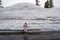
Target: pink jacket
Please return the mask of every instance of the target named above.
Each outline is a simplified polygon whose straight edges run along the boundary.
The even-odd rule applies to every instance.
[[[27,23],[26,23],[22,26],[24,27],[28,27]]]

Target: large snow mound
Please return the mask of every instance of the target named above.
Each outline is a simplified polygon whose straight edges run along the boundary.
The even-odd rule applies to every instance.
[[[52,8],[48,9],[39,7],[33,4],[25,3],[19,3],[17,4],[16,4],[12,6],[4,8],[3,7],[0,11],[0,16],[1,18],[0,19],[36,19],[45,18],[52,17],[56,17],[58,18],[59,17],[60,13],[60,9],[56,8]],[[57,16],[57,15],[58,15],[58,16]]]
[[[60,9],[58,8],[48,8],[50,9],[46,8],[42,8],[37,6],[33,4],[27,3],[20,3],[16,4],[12,6],[4,8],[0,8],[0,29],[4,29],[17,30],[23,29],[23,25],[26,21],[28,23],[29,27],[28,29],[40,29],[44,31],[53,30],[59,30],[60,32]],[[12,21],[12,19],[13,19],[13,20]],[[31,20],[28,20],[29,19]]]

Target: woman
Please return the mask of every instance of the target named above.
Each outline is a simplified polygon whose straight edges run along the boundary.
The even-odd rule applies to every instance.
[[[27,32],[28,24],[25,22],[24,26],[23,24],[24,30],[24,32]]]

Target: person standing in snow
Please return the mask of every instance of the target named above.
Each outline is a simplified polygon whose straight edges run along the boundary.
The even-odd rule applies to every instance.
[[[24,32],[27,32],[28,24],[25,22],[24,26],[23,24],[24,30]]]

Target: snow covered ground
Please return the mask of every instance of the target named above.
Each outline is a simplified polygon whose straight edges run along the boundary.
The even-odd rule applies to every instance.
[[[18,4],[8,7],[4,8],[0,8],[0,29],[4,30],[2,29],[7,29],[11,30],[9,29],[14,30],[19,30],[23,29],[23,25],[26,21],[27,22],[29,26],[28,29],[41,29],[43,31],[51,31],[49,30],[54,31],[52,30],[60,31],[60,8],[49,8],[51,9],[43,8],[39,7],[33,4],[25,3],[18,3]]]

